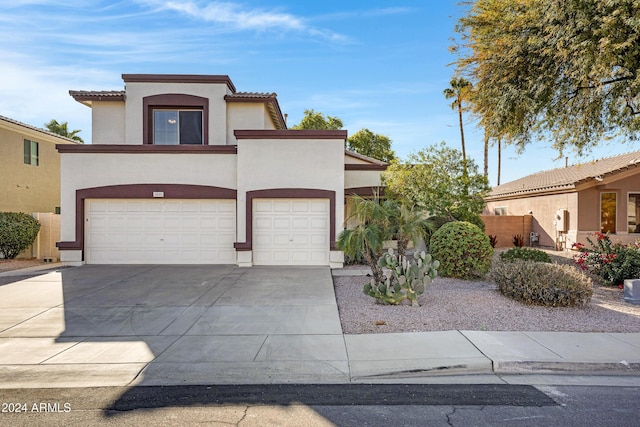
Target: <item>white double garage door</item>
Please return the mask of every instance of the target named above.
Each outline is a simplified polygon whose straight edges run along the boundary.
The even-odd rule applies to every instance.
[[[233,243],[237,241],[236,200],[172,199],[87,199],[85,203],[85,261],[91,264],[236,264],[236,255]],[[324,199],[253,199],[253,265],[329,265],[329,201]]]

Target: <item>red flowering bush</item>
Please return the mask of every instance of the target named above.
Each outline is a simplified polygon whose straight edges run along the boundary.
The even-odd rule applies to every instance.
[[[601,278],[605,284],[613,286],[622,284],[626,279],[640,278],[640,245],[637,243],[633,245],[624,245],[612,242],[608,234],[595,233],[596,241],[594,242],[588,236],[587,239],[592,248],[587,248],[584,244],[578,243],[571,246],[581,252],[573,258],[583,271],[587,271]]]

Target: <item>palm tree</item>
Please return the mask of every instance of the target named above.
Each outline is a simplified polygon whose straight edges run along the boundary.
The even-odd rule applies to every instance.
[[[355,219],[358,223],[354,228],[345,230],[340,234],[336,243],[337,247],[347,255],[356,258],[362,257],[371,268],[373,277],[376,282],[380,282],[384,280],[383,269],[376,263],[382,255],[384,241],[389,240],[391,236],[389,224],[389,217],[388,212],[384,205],[380,203],[379,199],[365,199],[356,195],[354,199],[353,212],[350,217]]]
[[[497,185],[501,185],[500,184],[501,175],[500,177],[501,169],[501,140],[502,139],[498,138],[497,143],[498,152],[498,156],[497,169],[498,169],[497,174]]]
[[[488,165],[489,145],[489,137],[487,132],[485,128],[484,137],[484,177],[488,179]]]
[[[83,139],[77,135],[82,130],[77,130],[69,131],[67,122],[58,123],[54,118],[44,125],[50,132],[51,132],[59,135],[79,142],[84,143]]]
[[[432,222],[426,219],[424,215],[413,207],[401,202],[390,200],[384,203],[389,216],[391,231],[397,241],[397,250],[399,258],[406,256],[406,250],[410,242],[416,242],[421,238],[426,238],[428,232],[433,231]]]
[[[445,89],[443,92],[446,99],[454,99],[451,105],[451,108],[458,111],[459,119],[459,124],[461,136],[461,143],[465,174],[466,172],[466,152],[463,125],[463,111],[465,110],[464,105],[469,99],[472,88],[472,83],[461,77],[454,77],[450,82],[450,87]]]

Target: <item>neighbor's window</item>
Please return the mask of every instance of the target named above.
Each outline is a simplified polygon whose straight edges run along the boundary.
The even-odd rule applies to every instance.
[[[164,145],[203,144],[203,115],[201,110],[153,110],[153,143],[159,145]]]
[[[36,166],[40,165],[39,164],[39,146],[38,142],[28,140],[24,139],[24,164]]]
[[[640,216],[640,193],[630,193],[628,196],[628,233],[640,233],[640,222],[639,224]]]
[[[494,215],[499,216],[503,216],[507,215],[507,207],[497,207],[495,208],[494,209]]]
[[[616,193],[601,193],[601,233],[616,233]]]

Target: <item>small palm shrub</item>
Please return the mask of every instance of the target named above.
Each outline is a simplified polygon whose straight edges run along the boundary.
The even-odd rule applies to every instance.
[[[468,279],[484,277],[490,270],[493,253],[493,249],[490,244],[489,239],[478,227],[468,222],[457,221],[444,224],[434,233],[430,242],[430,252],[434,258],[440,261],[439,273],[441,276]]]
[[[513,261],[518,259],[523,260],[527,260],[547,263],[551,263],[551,259],[547,253],[543,251],[536,249],[530,249],[526,248],[514,247],[505,252],[500,253],[500,259],[503,261]]]
[[[509,262],[496,262],[492,268],[490,275],[491,280],[496,284],[499,291],[506,296],[526,304],[557,307],[582,306],[586,305],[590,302],[593,291],[592,280],[582,272],[570,265],[552,264],[521,260],[516,260]]]
[[[34,218],[26,213],[8,212],[0,212],[0,251],[6,259],[14,259],[22,251],[30,246],[34,241],[38,234],[40,227],[40,223]]]

